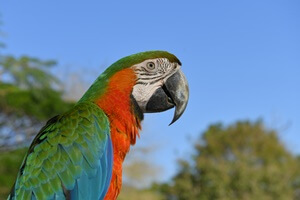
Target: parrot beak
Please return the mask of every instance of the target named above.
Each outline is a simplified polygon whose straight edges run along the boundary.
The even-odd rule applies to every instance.
[[[183,113],[187,105],[189,96],[189,89],[188,84],[186,78],[180,69],[177,72],[167,79],[163,86],[157,89],[153,95],[151,97],[146,106],[146,112],[150,113],[155,112],[161,112],[169,109],[174,107],[175,105],[175,111],[174,116],[172,121],[169,125],[173,124],[176,120],[178,120]]]

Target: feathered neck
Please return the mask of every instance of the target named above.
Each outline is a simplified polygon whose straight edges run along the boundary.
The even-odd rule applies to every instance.
[[[136,81],[136,76],[131,68],[127,68],[122,70],[118,72],[113,76],[109,79],[105,93],[97,100],[96,99],[96,104],[105,112],[109,119],[110,123],[111,138],[112,140],[114,157],[113,170],[111,182],[105,199],[115,199],[119,193],[121,189],[122,181],[122,164],[126,155],[130,149],[130,145],[135,144],[137,135],[139,138],[139,131],[141,128],[141,121],[143,118],[143,114],[131,94],[134,85]]]

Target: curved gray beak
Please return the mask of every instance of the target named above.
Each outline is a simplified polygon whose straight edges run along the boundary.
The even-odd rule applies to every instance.
[[[167,79],[167,80],[163,86],[157,89],[148,102],[146,106],[146,112],[161,112],[169,109],[174,107],[175,105],[175,111],[173,119],[169,125],[173,124],[175,121],[179,119],[185,110],[186,107],[188,102],[189,94],[189,89],[188,84],[186,78],[181,70],[178,70],[177,72]]]

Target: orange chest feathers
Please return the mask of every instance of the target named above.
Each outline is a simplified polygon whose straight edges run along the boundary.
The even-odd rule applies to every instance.
[[[111,136],[113,147],[113,166],[111,182],[107,193],[104,199],[111,200],[116,199],[120,191],[122,184],[122,164],[126,155],[130,148],[131,144],[135,144],[137,134],[139,136],[138,132],[140,128],[140,120],[135,116],[131,101],[131,93],[134,85],[136,81],[136,76],[134,72],[131,68],[127,68],[122,70],[118,72],[109,79],[109,81],[106,92],[97,102],[100,108],[104,110],[109,119],[110,123]]]

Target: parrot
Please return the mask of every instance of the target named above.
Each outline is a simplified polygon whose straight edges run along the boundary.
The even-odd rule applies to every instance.
[[[99,76],[81,98],[69,111],[51,118],[38,133],[31,144],[18,172],[16,180],[7,199],[38,200],[51,199],[94,200],[98,199],[113,200],[117,199],[122,185],[122,165],[126,155],[130,151],[130,146],[135,144],[141,128],[141,123],[144,117],[144,113],[156,113],[175,108],[173,119],[170,124],[178,120],[186,109],[189,97],[189,88],[187,80],[181,69],[181,62],[176,56],[166,51],[157,50],[138,53],[122,58],[111,65]]]

